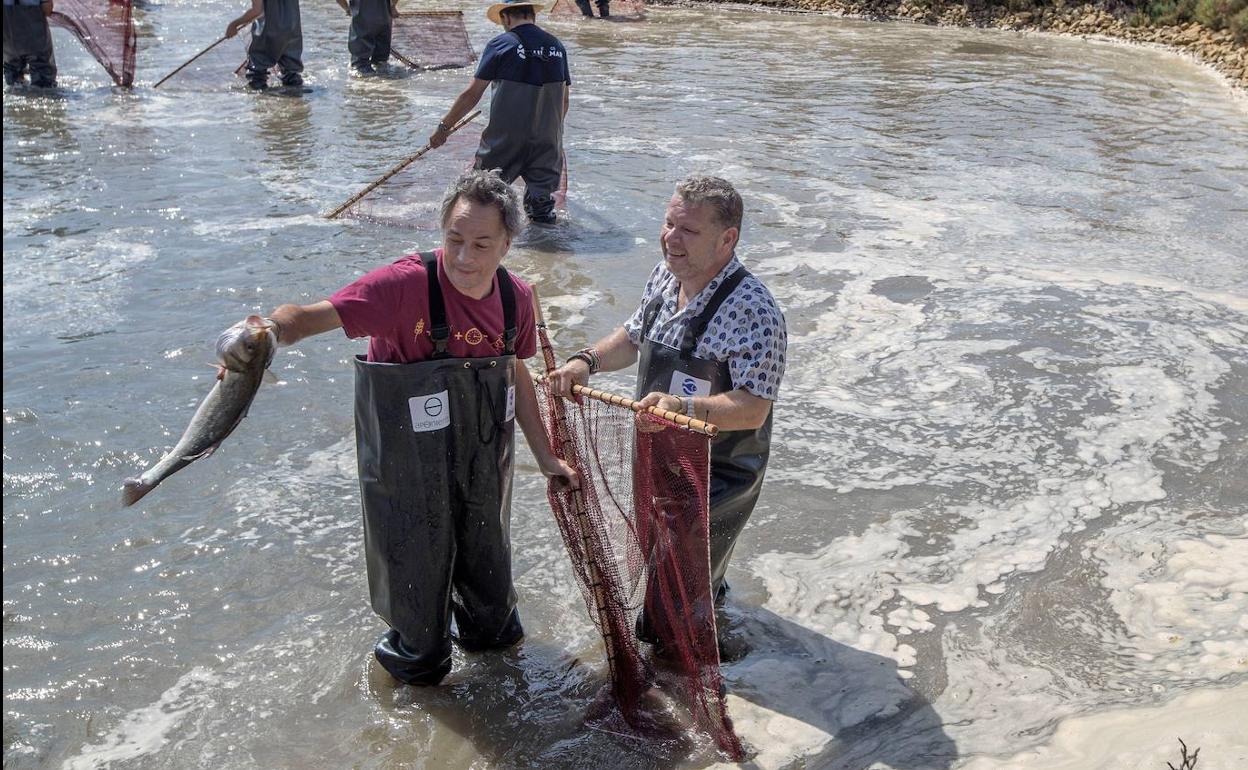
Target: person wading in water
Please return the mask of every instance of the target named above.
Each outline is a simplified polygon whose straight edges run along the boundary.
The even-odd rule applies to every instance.
[[[481,169],[497,169],[508,184],[521,177],[526,183],[524,205],[531,222],[550,225],[556,222],[554,192],[559,188],[563,164],[563,128],[569,102],[570,74],[564,44],[535,24],[536,14],[544,5],[518,0],[490,5],[486,16],[506,29],[487,44],[472,82],[461,92],[428,141],[435,148],[445,143],[451,128],[477,105],[488,86],[493,85],[489,123],[483,132],[474,167]]]
[[[397,681],[436,686],[451,670],[452,639],[466,652],[510,648],[523,638],[511,568],[510,513],[515,422],[519,423],[542,473],[576,487],[576,472],[552,454],[539,412],[533,383],[522,360],[536,353],[536,311],[532,288],[500,266],[524,220],[517,192],[494,173],[470,170],[449,187],[441,205],[443,248],[409,256],[370,272],[322,301],[308,305],[283,304],[271,313],[280,346],[342,327],[350,338],[370,337],[368,355],[356,357],[355,423],[368,581],[372,607],[390,627],[375,645],[376,659]]]
[[[787,339],[785,319],[767,287],[746,269],[735,254],[743,218],[743,200],[730,183],[717,177],[692,175],[679,183],[667,207],[660,237],[663,259],[652,271],[639,305],[625,324],[590,347],[576,353],[549,377],[554,391],[570,398],[572,384],[586,384],[593,373],[623,369],[639,361],[636,393],[640,403],[714,422],[721,430],[712,442],[710,497],[710,575],[717,603],[721,603],[728,587],[725,576],[733,548],[758,499],[769,456],[773,406],[784,373]],[[643,612],[638,636],[652,643],[657,638]]]

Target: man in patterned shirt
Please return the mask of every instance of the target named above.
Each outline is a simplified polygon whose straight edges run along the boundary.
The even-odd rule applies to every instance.
[[[638,308],[625,324],[603,339],[576,354],[550,376],[555,390],[570,397],[572,383],[585,384],[593,373],[622,369],[640,360],[637,395],[641,403],[711,421],[722,430],[712,443],[710,501],[711,577],[717,601],[723,601],[726,569],[736,541],[757,502],[769,455],[772,409],[784,371],[787,340],[785,320],[769,290],[741,264],[736,255],[744,203],[732,184],[718,177],[693,175],[680,182],[667,207],[660,240],[664,259],[653,270]]]

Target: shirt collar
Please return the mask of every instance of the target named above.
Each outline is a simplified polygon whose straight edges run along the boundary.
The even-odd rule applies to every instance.
[[[695,315],[702,312],[712,296],[718,289],[722,283],[738,269],[744,267],[734,252],[727,264],[722,268],[700,292],[690,300],[684,309],[676,315]],[[679,291],[679,280],[674,280],[671,285],[671,301],[674,307]]]

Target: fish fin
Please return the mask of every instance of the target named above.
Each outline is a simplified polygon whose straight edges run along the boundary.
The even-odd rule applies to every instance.
[[[181,459],[189,464],[194,461],[208,457],[213,454],[220,445],[220,441],[199,453],[194,455],[184,455]]]
[[[280,378],[269,369],[265,369],[262,376],[263,381],[269,384],[274,385],[280,383]]]
[[[151,483],[144,482],[139,478],[132,478],[124,481],[123,486],[123,506],[127,507],[132,505],[147,494],[158,485],[159,482]]]

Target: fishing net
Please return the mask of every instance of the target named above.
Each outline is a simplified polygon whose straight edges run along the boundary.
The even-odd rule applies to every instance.
[[[611,0],[609,5],[610,19],[623,20],[639,20],[645,16],[645,5],[643,0]],[[572,17],[582,17],[583,13],[574,0],[557,0],[549,11],[551,16],[563,18]],[[596,0],[590,0],[590,4],[595,16],[598,12]]]
[[[393,19],[391,51],[396,58],[411,67],[423,69],[438,69],[468,66],[476,61],[476,55],[470,44],[461,11],[401,11]]]
[[[117,85],[127,87],[133,85],[136,57],[136,33],[132,18],[132,0],[56,0],[53,11],[48,20],[50,24],[67,30],[77,37],[93,56],[107,71]]]
[[[429,231],[440,230],[439,213],[442,195],[448,183],[472,165],[481,132],[466,127],[450,135],[442,147],[428,152],[389,178],[362,198],[349,206],[340,216],[390,227]]]
[[[744,753],[727,714],[719,665],[714,606],[709,567],[709,438],[661,419],[588,398],[574,404],[552,395],[547,385],[538,388],[540,406],[553,450],[579,473],[582,488],[573,491],[552,482],[547,493],[587,607],[603,639],[620,714],[628,724],[643,732],[652,721],[647,712],[650,688],[661,684],[683,703],[696,726],[732,759],[739,760]],[[655,661],[667,674],[660,674],[642,655],[636,633],[644,613],[646,636],[655,643]],[[555,366],[554,356],[544,330],[539,328],[547,368]]]
[[[439,215],[442,196],[448,184],[465,170],[473,167],[482,129],[470,124],[452,134],[442,147],[426,153],[345,209],[340,216],[390,227],[431,231],[440,229]],[[565,156],[559,189],[555,193],[556,209],[566,208],[567,168]],[[522,188],[524,184],[517,179],[517,185]]]
[[[156,84],[161,90],[226,90],[238,85],[240,79],[246,72],[247,52],[251,39],[250,33],[245,29],[233,38],[222,39],[196,54],[181,67]]]

